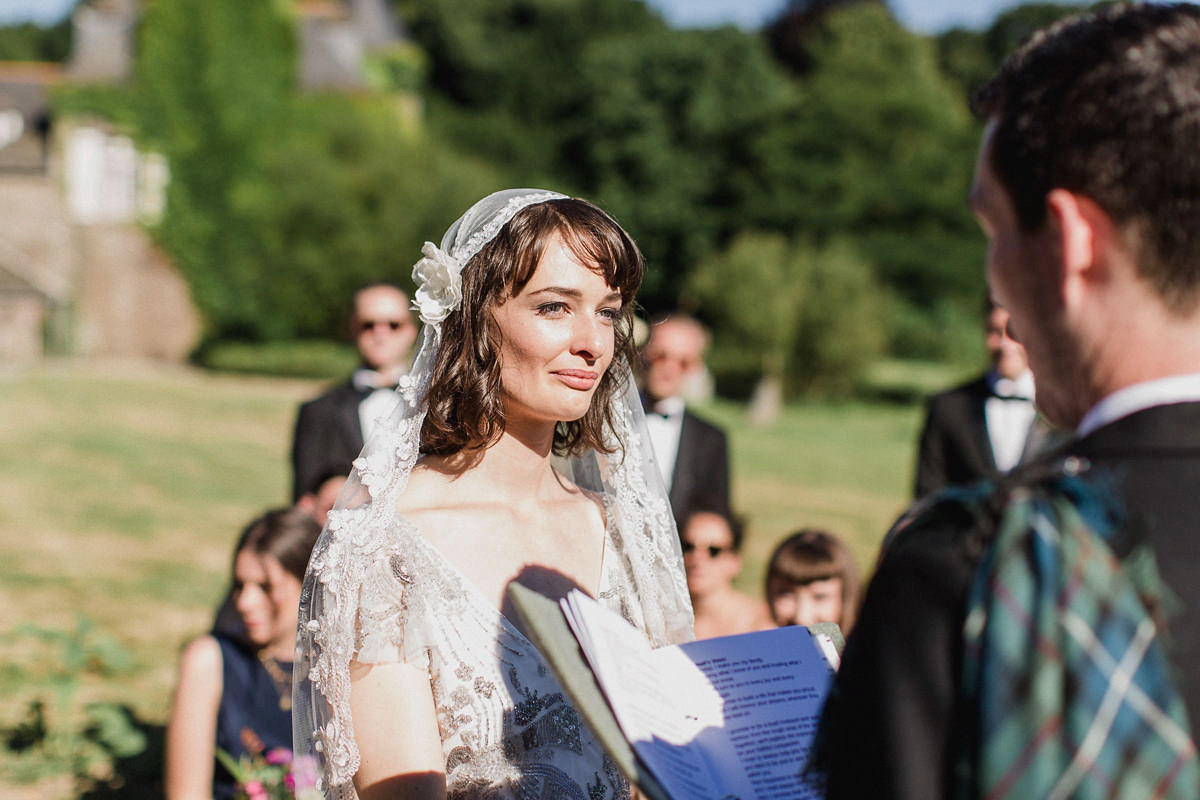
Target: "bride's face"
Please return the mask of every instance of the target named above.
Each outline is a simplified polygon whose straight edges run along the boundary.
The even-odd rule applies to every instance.
[[[492,311],[502,336],[501,359],[502,396],[508,425],[524,421],[552,423],[580,419],[587,411],[600,380],[613,360],[614,331],[622,306],[620,293],[608,285],[602,275],[582,264],[557,236],[548,245],[530,280],[522,290]]]

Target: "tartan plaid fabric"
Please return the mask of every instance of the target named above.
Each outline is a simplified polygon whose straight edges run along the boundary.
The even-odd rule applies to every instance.
[[[1155,597],[1159,587],[1135,584],[1105,544],[1120,522],[1111,497],[1062,467],[1031,480],[981,484],[944,493],[933,506],[946,502],[963,504],[996,527],[970,590],[964,628],[963,707],[978,709],[976,739],[964,741],[957,769],[959,797],[994,800],[1027,800],[1031,798],[1124,798],[1196,798],[1200,775],[1182,701],[1173,685],[1153,621],[1139,597]]]

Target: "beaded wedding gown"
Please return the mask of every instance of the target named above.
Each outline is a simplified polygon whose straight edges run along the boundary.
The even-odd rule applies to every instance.
[[[359,616],[361,631],[358,660],[367,663],[406,662],[429,671],[445,760],[448,796],[452,798],[544,798],[548,800],[612,800],[629,796],[629,786],[575,711],[537,649],[408,521],[398,518],[376,552],[362,553],[356,568],[363,576]],[[620,583],[618,560],[606,557],[602,570],[600,600],[620,611],[611,588]],[[614,537],[606,536],[605,553],[614,553]],[[327,741],[337,751],[352,743]]]

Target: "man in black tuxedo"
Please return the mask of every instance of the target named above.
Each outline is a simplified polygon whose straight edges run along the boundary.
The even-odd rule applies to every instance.
[[[919,441],[914,495],[919,498],[948,484],[968,483],[996,472],[1008,471],[1036,452],[1046,438],[1046,427],[1038,422],[1034,402],[1034,382],[1024,347],[1010,336],[1007,329],[1009,314],[989,297],[985,309],[985,343],[989,358],[989,369],[974,380],[933,396],[926,402],[926,414]]]
[[[409,297],[397,287],[381,283],[366,286],[355,293],[349,331],[360,356],[360,367],[349,379],[300,406],[296,420],[292,450],[294,502],[319,495],[323,484],[343,471],[360,452],[364,443],[364,429],[389,410],[395,398],[392,390],[400,376],[407,372],[410,352],[418,331],[409,308]]]
[[[1011,313],[1011,331],[1024,343],[1037,383],[1037,404],[1046,418],[1075,437],[1006,477],[980,512],[953,504],[960,491],[921,501],[882,553],[822,717],[823,755],[830,799],[983,797],[994,784],[958,794],[959,780],[980,781],[982,748],[970,750],[993,732],[979,721],[993,709],[972,700],[990,684],[964,680],[964,664],[1011,653],[1027,660],[1030,675],[1070,669],[1082,659],[1121,665],[1089,673],[1103,676],[1112,707],[1143,715],[1138,725],[1115,725],[1107,712],[1092,716],[1089,737],[1066,739],[1067,709],[1081,707],[1083,671],[1066,672],[1061,691],[1041,695],[1062,705],[1054,724],[1008,740],[1010,750],[990,749],[1014,775],[1029,758],[1054,758],[1057,745],[1073,765],[1048,775],[1063,782],[1054,793],[997,792],[996,796],[1075,796],[1078,780],[1114,781],[1128,775],[1149,746],[1148,731],[1180,748],[1173,768],[1152,771],[1140,792],[1111,788],[1085,796],[1196,797],[1195,754],[1164,681],[1153,700],[1129,679],[1161,643],[1191,721],[1200,718],[1200,376],[1200,6],[1185,4],[1115,4],[1055,24],[1031,37],[980,92],[974,106],[986,125],[969,202],[989,241],[986,277],[996,300]],[[1121,511],[1096,529],[1117,525],[1100,546],[1062,523],[1020,530],[1005,564],[1028,564],[1026,575],[1050,575],[1059,606],[1031,616],[1011,583],[992,583],[996,509],[1018,508],[1041,474],[1118,503]],[[1082,576],[1028,553],[1081,553],[1110,572],[1109,552],[1121,561],[1114,578],[1135,587],[1151,613],[1137,621],[1139,649],[1129,647],[1133,633],[1098,644],[1087,616],[1113,619],[1117,598],[1073,595]],[[967,648],[967,641],[1011,608],[1032,627],[1024,639],[993,650]],[[1025,679],[998,713],[1029,708],[1035,684]],[[991,611],[967,617],[967,607],[981,609],[969,590],[980,574]],[[1031,632],[1041,622],[1064,641],[1086,643],[1065,651]],[[1107,743],[1133,730],[1138,736],[1098,763],[1091,760]],[[1148,714],[1164,727],[1143,726]]]
[[[685,406],[684,393],[688,382],[701,375],[709,336],[699,321],[684,315],[671,315],[654,322],[642,351],[643,373],[642,393],[652,445],[668,490],[673,513],[679,524],[685,520],[693,505],[702,499],[707,503],[729,509],[730,499],[729,461],[727,438],[722,430],[692,413]]]

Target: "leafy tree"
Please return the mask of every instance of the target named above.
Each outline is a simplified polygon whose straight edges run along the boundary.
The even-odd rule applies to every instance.
[[[263,278],[256,288],[256,305],[262,318],[259,334],[270,339],[319,336],[340,338],[345,332],[345,310],[352,292],[363,283],[384,279],[411,289],[411,272],[423,242],[446,228],[466,207],[500,183],[491,167],[439,145],[422,135],[401,136],[395,113],[388,101],[321,96],[301,100],[289,131],[261,160],[262,177],[243,198],[243,211],[259,231],[247,256],[260,265]]]
[[[1021,5],[1000,13],[988,28],[985,34],[985,41],[988,53],[994,65],[998,67],[1005,57],[1038,30],[1062,18],[1085,10],[1089,5],[1084,3],[1068,4],[1045,2],[1034,2]]]
[[[141,30],[136,76],[142,135],[165,154],[171,166],[166,215],[158,233],[189,279],[194,299],[217,333],[258,336],[264,323],[255,304],[263,267],[250,257],[260,232],[246,211],[247,200],[261,190],[260,156],[279,140],[286,127],[294,77],[294,24],[282,3],[271,0],[156,0],[146,5]]]
[[[782,12],[766,26],[763,32],[775,57],[794,74],[802,76],[812,68],[813,60],[809,46],[812,35],[824,22],[827,15],[836,9],[864,2],[881,4],[883,0],[789,0]]]
[[[875,267],[878,277],[901,302],[925,309],[944,296],[973,307],[982,291],[983,241],[965,206],[979,130],[962,102],[938,72],[931,41],[902,29],[884,8],[869,2],[830,12],[808,45],[814,64],[802,83],[803,103],[792,127],[762,141],[773,150],[774,207],[796,209],[796,229],[812,232],[819,241],[836,236],[851,236],[860,255]]]
[[[939,35],[935,38],[939,67],[948,80],[954,84],[964,100],[968,100],[973,94],[995,71],[997,64],[987,48],[985,32],[958,28],[954,28]]]
[[[674,306],[687,273],[736,231],[753,223],[745,211],[758,202],[759,180],[775,166],[760,159],[754,141],[778,124],[795,104],[794,89],[770,59],[761,42],[731,27],[714,30],[676,31],[668,35],[636,34],[599,40],[589,47],[580,69],[584,100],[576,115],[565,150],[575,181],[627,224],[645,250],[651,268],[643,288],[643,302],[652,308]]]
[[[409,0],[400,4],[412,36],[430,55],[430,87],[438,97],[434,107],[450,136],[486,158],[524,175],[557,170],[564,126],[572,117],[581,100],[580,83],[576,78],[581,60],[589,44],[617,34],[644,31],[664,35],[669,31],[660,17],[639,0]]]
[[[72,37],[72,28],[69,16],[55,24],[45,27],[29,23],[0,27],[0,61],[35,61],[64,62],[69,55]]]
[[[784,394],[808,393],[845,394],[853,388],[862,369],[880,353],[884,337],[880,312],[884,299],[868,265],[845,240],[834,240],[823,246],[791,241],[779,233],[750,232],[737,235],[726,250],[705,260],[689,277],[688,290],[702,313],[721,334],[715,339],[711,362],[718,377],[756,377],[755,401],[764,420]]]

